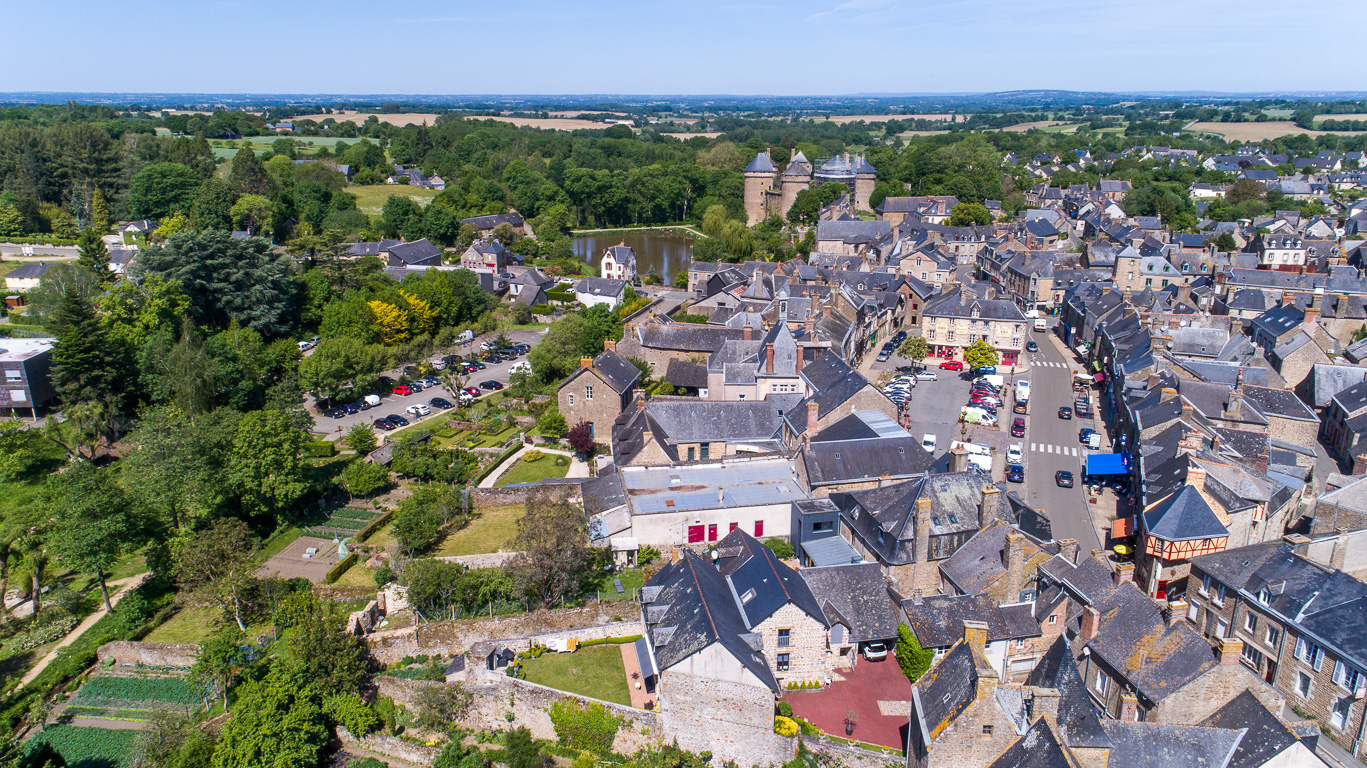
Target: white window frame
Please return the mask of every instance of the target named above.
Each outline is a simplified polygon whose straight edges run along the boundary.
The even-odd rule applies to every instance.
[[[1109,686],[1109,679],[1102,671],[1098,669],[1095,674],[1092,689],[1102,697],[1106,697]]]
[[[1313,676],[1303,671],[1298,671],[1295,686],[1294,686],[1296,694],[1303,699],[1309,699],[1313,691]]]
[[[1257,618],[1255,614],[1250,611],[1245,613],[1245,619],[1244,624],[1245,630],[1251,633],[1255,632],[1257,624]]]
[[[587,401],[593,399],[593,385],[585,385],[585,400]]]
[[[574,393],[568,393],[568,406],[573,407],[575,406],[575,397]]]

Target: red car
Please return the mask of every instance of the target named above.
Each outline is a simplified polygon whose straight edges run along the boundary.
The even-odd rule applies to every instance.
[[[965,368],[962,362],[953,360],[945,361],[940,364],[939,368],[943,370],[961,371]]]
[[[469,386],[461,390],[472,397],[478,397],[482,394],[481,390],[477,387]]]
[[[411,395],[415,392],[409,385],[398,385],[392,390],[394,395],[406,396]]]

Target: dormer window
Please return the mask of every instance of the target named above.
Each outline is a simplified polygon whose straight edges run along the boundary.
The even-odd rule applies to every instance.
[[[745,591],[740,597],[742,603],[746,604],[756,596],[756,591],[752,588]]]

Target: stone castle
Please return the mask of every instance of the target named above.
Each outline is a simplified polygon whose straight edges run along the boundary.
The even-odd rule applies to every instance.
[[[764,150],[745,169],[744,203],[749,225],[754,225],[773,215],[785,216],[795,201],[799,192],[831,182],[839,183],[847,187],[856,210],[870,210],[869,201],[876,182],[876,170],[860,155],[843,154],[824,160],[818,169],[799,151],[781,173],[768,152]]]

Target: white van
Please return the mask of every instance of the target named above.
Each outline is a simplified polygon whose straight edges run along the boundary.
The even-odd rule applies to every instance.
[[[1048,321],[1042,317],[1034,321],[1033,326],[1034,331],[1039,332],[1043,332],[1048,330]]]
[[[1028,380],[1022,380],[1015,382],[1015,402],[1021,403],[1028,402],[1030,393],[1030,384]]]
[[[375,407],[381,405],[381,400],[379,396],[375,394],[367,394],[363,399],[366,404],[371,407]]]
[[[531,364],[527,361],[524,360],[517,363],[510,367],[509,372],[510,374],[514,373],[523,372],[529,374],[533,373]]]
[[[463,344],[468,343],[473,341],[474,335],[472,330],[465,330],[458,335],[457,342]]]

